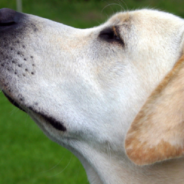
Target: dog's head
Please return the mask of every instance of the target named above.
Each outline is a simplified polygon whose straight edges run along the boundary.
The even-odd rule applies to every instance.
[[[183,154],[184,135],[183,130],[183,85],[182,60],[173,68],[174,72],[170,72],[177,61],[182,56],[183,48],[184,21],[173,15],[153,10],[142,10],[119,13],[113,16],[104,24],[94,28],[81,30],[34,16],[17,13],[8,9],[0,9],[0,87],[10,101],[29,114],[47,135],[53,140],[73,151],[86,165],[97,165],[98,159],[105,159],[109,150],[118,156],[123,156],[126,152],[132,161],[142,165],[180,156]],[[160,86],[152,93],[155,87],[161,82]],[[146,103],[141,111],[139,109]],[[146,101],[151,93],[151,97]]]

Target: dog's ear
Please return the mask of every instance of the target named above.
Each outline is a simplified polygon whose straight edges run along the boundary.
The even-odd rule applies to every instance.
[[[135,164],[140,165],[145,165],[154,163],[169,159],[180,157],[184,154],[184,56],[182,56],[172,69],[161,82],[158,86],[153,92],[150,96],[145,104],[142,108],[133,122],[126,136],[125,142],[125,146],[126,152],[128,156]]]

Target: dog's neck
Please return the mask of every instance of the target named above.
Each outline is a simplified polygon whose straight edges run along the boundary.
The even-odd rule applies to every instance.
[[[79,159],[83,165],[86,171],[90,184],[183,184],[184,178],[184,158],[180,158],[171,160],[169,160],[151,165],[143,166],[138,166],[131,162],[123,150],[124,149],[115,151],[109,148],[108,150],[98,148],[94,146],[93,147],[86,143],[78,141],[71,147],[67,146],[67,148],[75,154]]]
[[[184,180],[184,173],[183,175],[184,169],[184,159],[182,158],[180,159],[172,160],[163,162],[161,163],[157,163],[153,165],[145,166],[136,166],[134,165],[128,172],[128,178],[125,183],[126,184],[134,183],[137,184],[148,184],[146,183],[153,184],[157,183],[162,184],[173,184],[175,183],[182,184]],[[128,166],[127,166],[126,168],[124,167],[125,171]]]
[[[120,158],[111,157],[108,158],[104,156],[100,157],[100,155],[96,162],[92,157],[91,161],[94,163],[89,163],[89,162],[83,159],[81,159],[82,162],[86,170],[90,184],[149,184],[157,184],[155,183],[164,184],[183,184],[184,178],[184,159],[182,158],[174,160],[167,161],[148,166],[137,166],[132,163],[128,159],[124,157],[124,159]],[[94,155],[94,157],[98,157],[98,155]]]

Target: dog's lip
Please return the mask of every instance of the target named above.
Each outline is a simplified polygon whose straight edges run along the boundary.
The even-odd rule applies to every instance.
[[[46,123],[48,123],[54,127],[56,129],[60,131],[66,132],[65,131],[67,130],[65,126],[59,121],[53,117],[43,112],[40,112],[36,110],[31,107],[29,107],[29,110],[34,113],[36,117],[40,117],[38,118],[40,119]]]
[[[65,126],[60,122],[53,117],[43,112],[41,112],[37,110],[32,107],[28,107],[29,110],[27,111],[30,111],[34,113],[36,117],[40,117],[38,118],[45,122],[50,124],[51,125],[56,129],[60,131],[64,131],[63,132],[67,130]],[[8,100],[15,106],[21,110],[27,113],[21,106],[19,103],[18,103],[11,97],[6,92],[2,91]]]
[[[11,97],[9,97],[11,96],[6,93],[7,92],[2,91],[3,93],[10,102],[11,103],[15,106],[21,110],[25,112],[25,110]]]

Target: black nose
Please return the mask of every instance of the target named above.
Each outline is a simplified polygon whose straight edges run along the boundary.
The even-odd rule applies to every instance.
[[[21,19],[22,15],[22,14],[15,11],[7,8],[2,8],[4,9],[0,9],[0,31],[8,28],[19,23]]]

